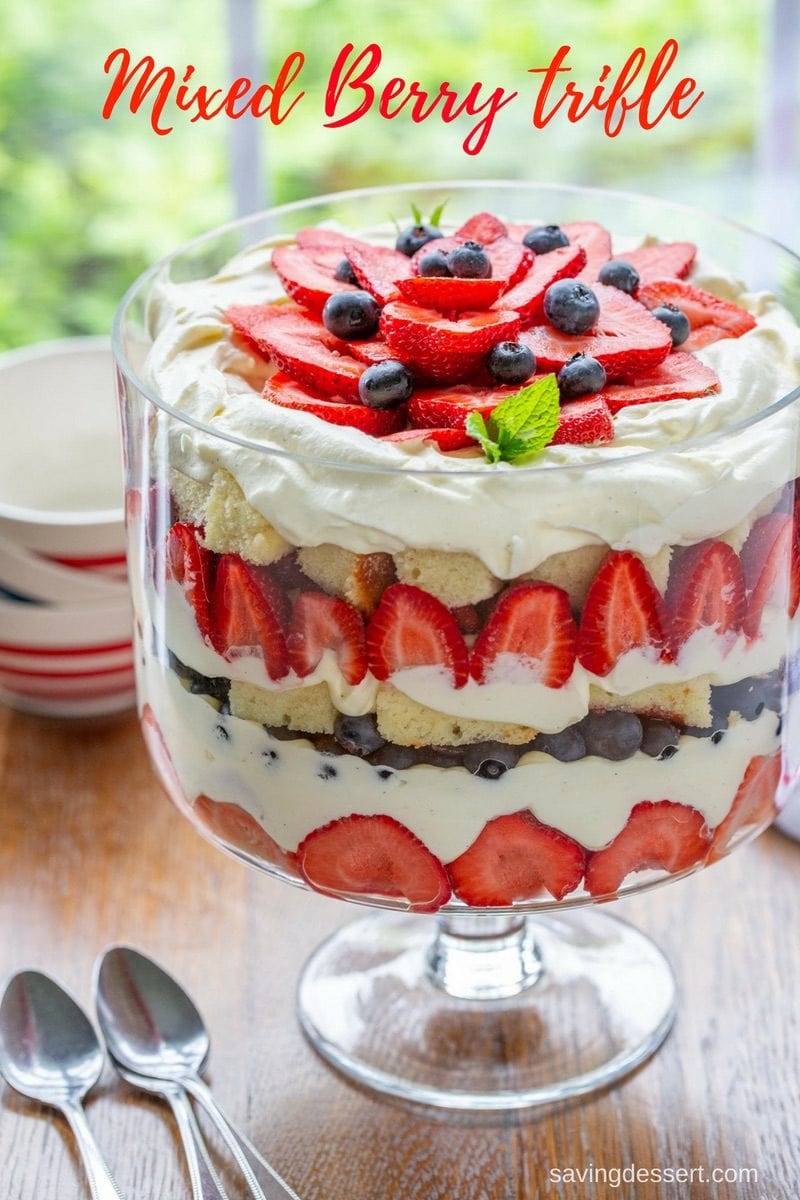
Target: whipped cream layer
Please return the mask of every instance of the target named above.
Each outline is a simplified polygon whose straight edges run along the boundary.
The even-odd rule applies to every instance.
[[[175,674],[153,657],[146,665],[146,694],[161,729],[185,795],[191,802],[202,793],[217,801],[236,803],[250,813],[284,849],[293,850],[313,830],[347,814],[388,814],[409,828],[445,864],[465,851],[491,818],[528,808],[541,821],[568,834],[590,850],[604,847],[623,829],[636,803],[667,799],[697,808],[712,829],[725,818],[750,758],[778,749],[777,716],[767,710],[755,721],[734,723],[718,745],[708,738],[682,738],[676,755],[661,762],[640,753],[620,764],[593,757],[565,765],[537,752],[529,752],[498,780],[483,779],[462,768],[443,769],[422,765],[389,774],[350,754],[324,760],[336,773],[321,772],[322,757],[305,738],[290,742],[273,739],[260,724],[219,714],[209,703],[185,690]],[[222,722],[228,737],[220,738],[216,731]]]
[[[529,677],[517,656],[501,655],[496,676],[481,685],[470,679],[464,687],[455,689],[447,672],[436,666],[412,667],[393,673],[390,684],[421,704],[452,716],[526,725],[546,733],[555,733],[581,720],[588,712],[590,683],[622,697],[648,687],[707,677],[711,684],[730,684],[753,675],[763,675],[778,667],[789,647],[790,621],[783,610],[769,606],[764,611],[761,636],[749,644],[743,635],[721,636],[709,628],[700,629],[687,641],[675,663],[663,663],[638,650],[625,653],[607,676],[595,676],[576,663],[570,678],[561,688],[549,688]],[[356,686],[349,685],[340,672],[334,652],[326,651],[316,671],[302,678],[292,673],[279,680],[271,680],[259,655],[223,658],[200,636],[191,607],[178,583],[166,581],[163,605],[150,595],[151,609],[157,636],[185,665],[208,677],[223,677],[248,683],[270,690],[305,687],[325,682],[336,710],[349,715],[362,715],[375,709],[378,682],[370,673]]]
[[[770,293],[750,293],[735,279],[698,258],[690,281],[740,304],[755,315],[759,324],[741,338],[718,341],[697,354],[718,373],[722,387],[716,395],[626,407],[615,417],[615,442],[600,446],[549,447],[533,465],[488,464],[476,456],[444,456],[431,446],[410,449],[271,404],[259,395],[271,367],[233,346],[223,312],[231,304],[263,303],[284,295],[269,262],[273,241],[246,249],[213,278],[181,284],[170,281],[167,266],[153,285],[147,312],[153,342],[143,375],[167,404],[221,434],[219,438],[158,411],[152,436],[173,466],[197,480],[209,480],[218,466],[235,476],[250,503],[294,546],[334,543],[360,553],[420,548],[473,553],[499,578],[510,579],[531,570],[554,553],[601,542],[649,555],[666,545],[687,544],[722,533],[745,519],[768,494],[799,474],[795,403],[745,430],[713,437],[731,424],[755,415],[800,385],[800,328]],[[278,451],[273,454],[225,442],[224,435],[252,440]],[[687,449],[677,447],[688,439],[705,439]]]

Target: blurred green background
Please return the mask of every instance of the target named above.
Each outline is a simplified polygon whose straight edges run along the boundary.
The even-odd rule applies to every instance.
[[[750,0],[671,0],[668,5],[634,0],[566,0],[559,5],[498,0],[396,0],[369,4],[346,0],[261,0],[256,41],[259,80],[271,80],[286,54],[298,48],[308,56],[301,80],[308,95],[281,128],[256,122],[263,172],[236,195],[231,164],[233,123],[224,118],[193,124],[178,116],[173,134],[155,137],[143,112],[136,117],[120,107],[109,122],[99,116],[109,83],[102,69],[107,54],[120,45],[180,68],[194,63],[197,81],[223,85],[230,76],[231,21],[248,44],[247,0],[129,0],[111,7],[105,0],[37,0],[36,5],[5,5],[0,16],[0,251],[0,348],[57,336],[108,330],[119,296],[146,265],[202,230],[235,216],[247,197],[259,206],[333,189],[420,178],[512,177],[623,186],[691,202],[749,221],[755,216],[760,94],[767,70],[766,6]],[[527,68],[546,64],[560,44],[572,44],[573,78],[592,86],[603,63],[619,65],[635,45],[655,52],[670,35],[680,40],[679,71],[696,76],[707,95],[688,121],[665,121],[650,133],[631,127],[613,141],[603,136],[597,116],[573,127],[558,119],[542,133],[529,126],[535,86]],[[341,130],[323,129],[322,94],[334,56],[347,40],[361,46],[373,39],[384,47],[383,82],[396,73],[436,89],[443,79],[463,93],[476,79],[520,90],[520,98],[501,113],[486,149],[477,158],[465,155],[460,145],[472,121],[413,125],[404,117],[389,123],[374,115]]]

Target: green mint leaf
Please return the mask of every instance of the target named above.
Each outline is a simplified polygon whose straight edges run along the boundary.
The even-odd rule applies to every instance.
[[[447,201],[445,198],[432,212],[430,218],[430,224],[438,228],[445,206],[446,208]]]
[[[416,204],[412,203],[411,206],[411,210],[414,221],[416,225],[423,225],[423,219],[422,212]]]
[[[480,443],[488,462],[501,462],[501,449],[497,442],[491,437],[490,432],[481,413],[476,411],[469,414],[465,423],[465,429],[468,435]]]
[[[480,413],[470,413],[466,423],[466,432],[480,443],[489,462],[505,461],[511,463],[530,460],[550,443],[558,427],[559,419],[559,393],[555,375],[551,374],[535,381],[504,400],[492,412],[487,425]]]

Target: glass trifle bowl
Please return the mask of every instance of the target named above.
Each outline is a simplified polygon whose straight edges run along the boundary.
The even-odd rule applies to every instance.
[[[437,1106],[480,1110],[533,1106],[592,1091],[623,1075],[659,1047],[676,1013],[674,976],[657,946],[599,905],[697,871],[758,834],[773,820],[798,771],[794,661],[800,574],[795,518],[800,342],[796,321],[800,260],[778,244],[717,218],[652,199],[584,189],[502,182],[426,184],[343,193],[276,208],[205,235],[152,268],[125,295],[114,333],[126,460],[130,567],[137,623],[139,700],[144,733],[161,781],[175,804],[208,839],[249,864],[288,882],[377,909],[347,925],[315,951],[300,980],[297,1005],[304,1032],[327,1060],[371,1088]],[[399,254],[392,219],[448,200],[437,228],[410,228]],[[599,304],[581,332],[570,304]],[[549,300],[558,279],[569,281],[565,311]],[[612,252],[636,272],[602,272]],[[436,249],[439,267],[418,271],[421,256]],[[456,249],[473,263],[459,275]]]

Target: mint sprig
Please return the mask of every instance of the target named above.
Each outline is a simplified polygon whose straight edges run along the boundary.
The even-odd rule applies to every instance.
[[[488,461],[494,463],[501,462],[518,463],[529,461],[550,444],[559,424],[559,392],[555,374],[550,374],[533,382],[507,398],[494,408],[487,422],[479,411],[470,413],[465,424],[466,432],[480,444]]]

